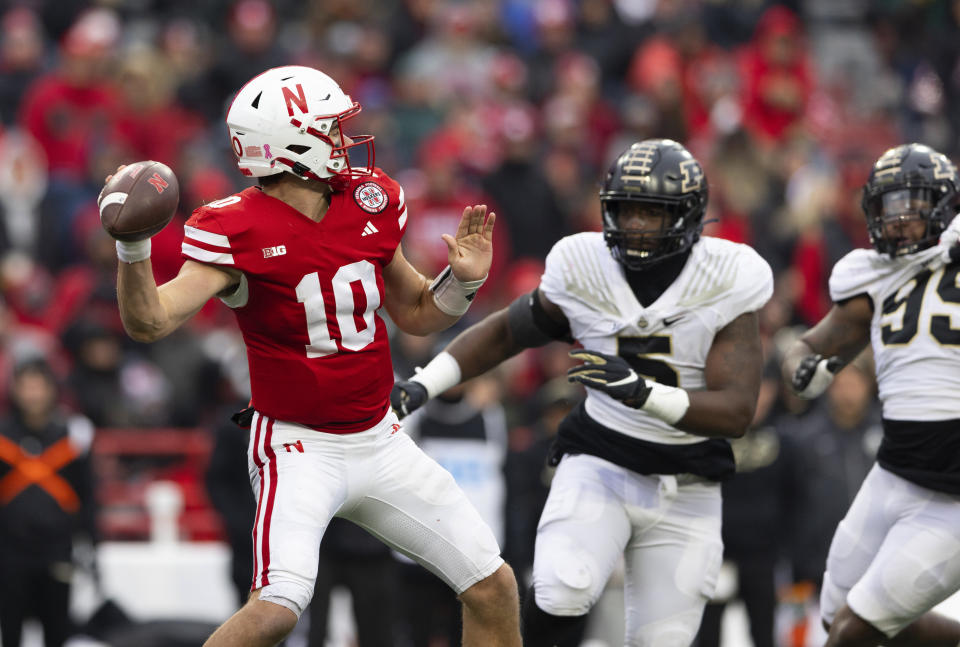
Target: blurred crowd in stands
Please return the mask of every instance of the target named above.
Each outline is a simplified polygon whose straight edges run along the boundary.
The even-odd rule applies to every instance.
[[[777,583],[819,579],[829,536],[873,457],[877,417],[870,366],[846,370],[823,402],[810,407],[787,396],[775,367],[783,342],[824,315],[830,304],[826,286],[832,264],[852,248],[869,245],[858,193],[873,160],[888,147],[911,140],[926,143],[957,159],[960,143],[960,0],[175,0],[5,0],[0,17],[0,399],[6,412],[14,366],[40,356],[60,381],[62,405],[106,427],[218,427],[225,408],[247,399],[245,357],[230,311],[215,302],[173,336],[146,347],[123,335],[116,307],[114,245],[99,226],[96,199],[104,177],[122,163],[151,158],[168,164],[181,180],[180,213],[153,242],[153,266],[159,282],[172,278],[179,267],[183,224],[194,208],[249,185],[235,168],[223,120],[230,99],[245,80],[282,63],[312,65],[332,75],[363,108],[356,128],[376,135],[376,162],[404,186],[410,219],[403,252],[423,273],[433,276],[447,263],[440,234],[453,231],[465,204],[488,203],[497,214],[494,269],[464,323],[478,319],[536,285],[546,252],[557,239],[572,232],[601,229],[597,188],[608,163],[631,142],[653,136],[681,140],[705,165],[710,189],[706,234],[752,244],[772,266],[777,276],[775,296],[761,314],[769,376],[754,430],[735,444],[745,477],[728,485],[727,558],[757,562],[741,566],[741,591],[752,576],[760,605],[772,604],[773,572],[787,555],[795,570]],[[565,346],[552,345],[521,355],[457,395],[478,409],[501,407],[507,430],[503,453],[505,551],[522,577],[531,564],[533,535],[549,477],[542,462],[558,417],[582,395],[561,377],[570,364]],[[397,375],[406,377],[429,357],[438,339],[393,336]],[[750,542],[762,537],[782,540],[760,552]],[[769,501],[749,499],[760,490]]]

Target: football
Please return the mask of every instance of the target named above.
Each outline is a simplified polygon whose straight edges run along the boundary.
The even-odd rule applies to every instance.
[[[164,228],[174,216],[179,202],[179,187],[177,178],[169,167],[155,160],[131,163],[111,177],[102,190],[98,202],[101,224],[110,236],[121,241],[130,242],[140,241],[149,238]]]

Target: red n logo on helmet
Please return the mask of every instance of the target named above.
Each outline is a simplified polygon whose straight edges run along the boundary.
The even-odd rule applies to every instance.
[[[288,116],[293,116],[294,114],[292,105],[294,102],[303,114],[307,114],[307,103],[303,89],[301,84],[297,84],[296,87],[298,94],[294,94],[292,90],[285,86],[281,88],[288,112]]]

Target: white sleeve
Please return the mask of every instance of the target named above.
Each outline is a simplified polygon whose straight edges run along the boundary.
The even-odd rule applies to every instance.
[[[205,263],[223,265],[236,265],[229,239],[226,235],[201,228],[201,224],[208,227],[215,222],[211,217],[202,220],[198,219],[189,221],[197,226],[185,225],[184,230],[184,238],[181,249],[183,256],[193,260]]]
[[[842,258],[834,265],[829,280],[829,291],[831,299],[835,302],[840,302],[862,294],[869,295],[871,286],[877,279],[877,272],[874,266],[877,252],[867,249],[854,249]]]
[[[545,269],[540,281],[540,291],[552,302],[559,306],[558,300],[562,300],[565,295],[565,262],[563,250],[565,239],[561,239],[550,250],[545,260]]]
[[[736,276],[731,288],[716,305],[721,317],[721,328],[746,312],[757,312],[767,303],[773,294],[774,282],[772,270],[767,262],[753,249],[746,245],[738,245],[738,252],[736,262]]]
[[[747,312],[756,311],[763,307],[772,296],[774,285],[773,273],[768,263],[752,248],[746,247],[747,251],[744,255],[744,260],[738,270],[738,282],[741,286],[736,296],[741,304],[741,312]]]
[[[602,322],[620,320],[615,299],[611,290],[612,277],[608,275],[618,271],[605,246],[594,237],[582,233],[564,238],[557,242],[546,257],[544,273],[541,278],[540,291],[552,303],[562,310],[570,325],[571,335],[576,339],[582,339],[584,334]]]

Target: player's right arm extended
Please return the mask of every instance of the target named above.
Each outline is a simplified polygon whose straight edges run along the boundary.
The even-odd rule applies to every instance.
[[[803,398],[814,398],[821,394],[832,380],[834,374],[858,355],[870,342],[870,330],[873,308],[870,298],[865,295],[860,295],[833,306],[824,318],[792,345],[785,354],[782,366],[783,379]]]
[[[158,287],[155,281],[149,259],[140,262],[128,263],[120,261],[118,272],[118,301],[121,318],[125,329],[132,339],[142,342],[152,342],[165,337],[199,311],[209,299],[237,284],[240,278],[225,270],[188,260],[184,262],[177,277]]]
[[[401,418],[420,407],[429,398],[439,394],[461,382],[482,374],[525,349],[540,346],[555,340],[571,342],[568,322],[563,312],[537,290],[519,297],[508,307],[491,314],[462,332],[436,357],[410,379],[396,384],[391,395],[391,404]]]

